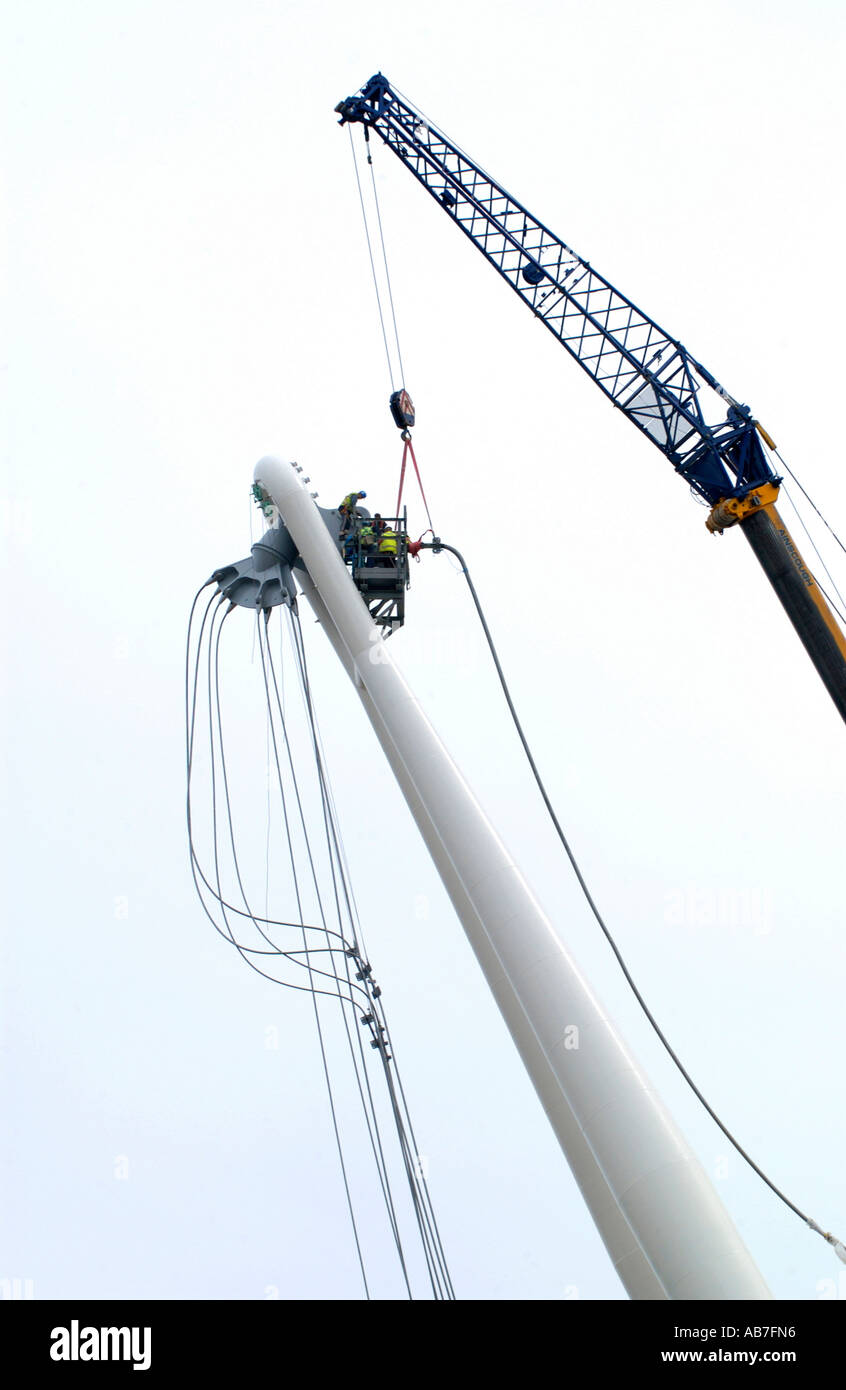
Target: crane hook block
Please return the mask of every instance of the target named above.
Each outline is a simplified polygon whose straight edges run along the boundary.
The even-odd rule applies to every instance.
[[[392,394],[389,403],[392,416],[398,428],[404,430],[412,427],[415,423],[415,410],[411,397],[404,388]]]

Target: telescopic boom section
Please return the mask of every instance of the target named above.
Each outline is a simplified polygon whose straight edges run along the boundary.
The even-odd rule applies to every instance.
[[[846,639],[773,506],[781,479],[774,474],[762,449],[757,422],[688,351],[562,241],[391,88],[383,74],[376,74],[357,94],[338,103],[339,123],[358,122],[376,132],[609,398],[668,459],[675,469],[712,508],[708,526],[714,531],[739,522],[844,719],[846,715]]]

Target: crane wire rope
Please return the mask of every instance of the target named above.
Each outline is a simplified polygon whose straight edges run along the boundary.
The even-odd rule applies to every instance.
[[[343,893],[352,931],[352,943],[344,936],[337,882],[334,891],[340,932],[330,929],[319,904],[326,947],[314,947],[305,934],[321,929],[305,925],[287,812],[267,672],[273,661],[266,621],[263,642],[259,614],[257,620],[270,728],[300,918],[299,923],[257,917],[250,907],[239,865],[229,791],[220,700],[219,659],[221,632],[233,605],[217,621],[223,601],[222,595],[208,629],[209,714],[215,887],[203,871],[195,850],[191,810],[191,787],[201,652],[204,633],[216,597],[213,593],[203,614],[194,664],[194,685],[191,693],[191,635],[197,603],[207,583],[200,588],[192,604],[186,652],[186,730],[188,787],[187,810],[192,873],[203,909],[217,931],[235,947],[249,966],[271,982],[312,993],[322,1059],[347,1198],[366,1295],[370,1297],[346,1170],[316,996],[334,999],[340,1004],[360,1100],[391,1229],[408,1295],[412,1296],[389,1174],[360,1033],[355,1029],[361,1061],[356,1058],[346,1016],[346,1007],[365,1009],[382,1020],[379,1051],[387,1082],[388,1098],[420,1236],[429,1280],[435,1298],[455,1298],[425,1182],[421,1184],[416,1145],[399,1072],[394,1059],[383,1008],[369,991],[369,966],[361,988],[350,977],[350,959],[360,957],[348,873],[333,806],[329,803],[326,773],[318,752],[318,770],[332,870],[343,863]],[[246,912],[226,901],[221,885],[216,797],[218,780],[213,765],[218,750],[230,845],[237,881]],[[253,955],[277,955],[308,970],[309,986],[300,986],[273,976],[249,959]],[[275,669],[271,673],[317,899],[321,899]],[[251,920],[269,949],[249,947],[236,940],[227,912]],[[268,927],[300,927],[303,948],[283,951],[260,925]],[[292,639],[303,689],[308,691],[307,710],[310,722],[314,712],[306,673],[301,666],[302,635],[298,620],[292,623]],[[201,882],[220,907],[225,931],[215,921],[204,898]],[[332,971],[322,971],[310,960],[314,954],[328,954]],[[336,991],[316,988],[315,975],[332,980]],[[388,1063],[392,1063],[403,1104],[399,1103]],[[311,725],[315,750],[320,749],[316,725]],[[344,975],[338,975],[336,958],[342,953]]]
[[[394,368],[389,347],[381,294],[374,256],[369,224],[351,127],[348,128],[350,147],[362,214],[381,330],[387,361],[391,391],[395,388]],[[384,241],[382,237],[383,258],[388,278],[388,289],[393,319],[393,324],[397,355],[400,367],[400,384],[404,385],[401,354],[387,264]],[[373,182],[374,194],[377,198],[377,216],[378,214],[378,199],[374,178]],[[380,237],[382,230],[381,216],[379,217]],[[372,160],[368,151],[368,161],[372,167]]]
[[[375,171],[372,156],[370,151],[369,132],[365,126],[365,142],[367,146],[367,162],[370,169],[374,200],[385,272],[385,277],[396,344],[401,388],[405,386],[405,377],[394,302],[380,207],[378,192],[375,177]]]
[[[840,609],[819,581],[814,575],[816,583],[829,605],[846,626],[846,602],[802,514],[798,505],[784,482],[780,479],[780,490],[785,496],[816,555],[828,579],[842,606]],[[837,533],[824,516],[776,447],[764,440],[763,446],[766,454],[776,458],[839,546],[846,554],[846,548]]]
[[[435,131],[440,138],[445,139],[443,133],[435,122],[415,104],[396,86],[392,83],[392,89],[408,108],[418,117],[421,124],[426,127],[426,131]],[[451,139],[448,142],[457,153],[473,168],[477,169],[488,182],[496,187],[500,187],[496,180],[488,173],[484,167],[475,162],[467,152],[455,140]]]
[[[782,483],[781,490],[787,498],[821,565],[827,576],[834,591],[837,595],[841,605],[846,609],[846,602],[814,539],[786,485]],[[831,607],[835,611],[842,622],[846,623],[846,616],[823,587],[817,578],[815,581]]]
[[[482,606],[464,558],[458,550],[439,539],[425,544],[421,548],[448,551],[458,559],[474,603],[499,679],[514,724],[551,821],[567,855],[583,894],[635,997],[661,1043],[694,1094],[734,1148],[777,1197],[807,1225],[832,1245],[840,1258],[846,1263],[846,1246],[830,1233],[826,1232],[782,1191],[753,1160],[716,1113],[694,1081],[667,1039],[637,986],[611,933],[591,893],[549,797],[519,719]]]
[[[773,453],[793,480],[811,506],[831,533],[841,550],[846,554],[846,547],[814,502],[784,459],[778,449],[774,449]]]
[[[363,128],[367,163],[370,169],[374,204],[381,248],[385,282],[390,310],[399,371],[400,386],[405,389],[405,375],[380,204],[371,149],[369,128],[365,124]],[[388,344],[380,288],[373,255],[370,228],[358,170],[358,165],[351,125],[348,125],[348,134],[358,190],[373,280],[386,354],[388,358],[389,374],[392,394],[395,386],[393,370]],[[399,518],[407,458],[410,453],[431,533],[435,534],[430,512],[411,438],[410,430],[408,426],[401,430],[404,447],[401,464],[396,513]]]

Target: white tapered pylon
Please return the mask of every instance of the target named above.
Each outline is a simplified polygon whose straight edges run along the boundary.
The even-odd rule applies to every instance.
[[[291,463],[264,457],[256,467],[255,478],[274,501],[307,569],[302,586],[353,682],[449,894],[624,1286],[634,1299],[762,1300],[772,1296],[699,1162],[596,999],[399,672],[309,494]]]

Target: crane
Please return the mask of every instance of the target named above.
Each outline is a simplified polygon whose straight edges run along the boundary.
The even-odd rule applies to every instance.
[[[775,506],[782,480],[773,470],[760,440],[774,450],[772,440],[745,404],[738,402],[688,351],[541,222],[392,88],[386,76],[378,72],[354,95],[337,103],[340,124],[361,122],[367,139],[373,129],[617,408],[653,443],[710,509],[706,526],[714,534],[739,524],[842,717],[846,720],[846,638]]]
[[[266,615],[279,603],[296,610],[298,586],[356,690],[624,1286],[633,1299],[767,1300],[772,1295],[696,1157],[572,957],[394,663],[385,640],[402,621],[408,557],[423,540],[398,549],[395,572],[373,580],[362,551],[361,529],[342,533],[339,509],[318,508],[300,465],[267,455],[255,466],[253,494],[273,524],[246,559],[216,571],[211,578],[231,604]],[[780,484],[760,441],[771,442],[747,406],[738,403],[689,353],[541,224],[377,75],[357,95],[338,104],[341,121],[375,129],[603,391],[661,451],[709,507],[708,528],[718,532],[740,523],[842,715],[846,719],[846,641],[774,507]],[[404,389],[391,397],[391,412],[407,443],[414,410]],[[773,1188],[800,1218],[846,1258],[844,1246]],[[394,518],[401,540],[406,530],[405,516]],[[428,549],[452,549],[435,537]]]

